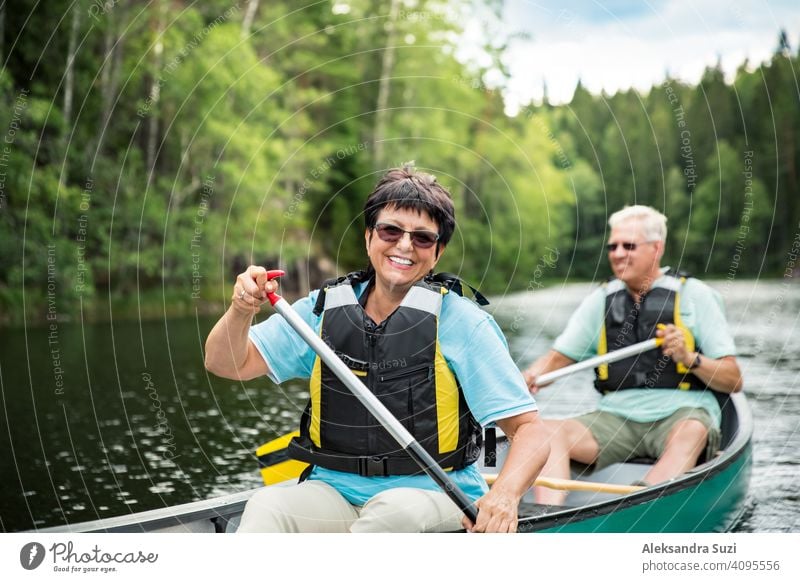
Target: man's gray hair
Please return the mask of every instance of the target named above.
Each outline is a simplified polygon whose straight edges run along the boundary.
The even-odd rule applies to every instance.
[[[634,205],[632,206],[627,206],[611,215],[608,222],[609,226],[613,229],[616,225],[633,220],[639,221],[642,227],[644,237],[647,242],[658,241],[666,241],[667,233],[667,219],[665,215],[648,206],[640,205]]]

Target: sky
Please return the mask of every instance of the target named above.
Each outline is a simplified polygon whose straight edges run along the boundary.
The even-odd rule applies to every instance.
[[[771,56],[777,46],[779,30],[786,29],[793,52],[797,51],[800,34],[800,0],[506,0],[503,26],[505,33],[526,32],[531,39],[513,42],[506,61],[512,76],[506,95],[509,113],[514,113],[522,102],[541,101],[545,83],[550,103],[562,103],[570,101],[578,80],[593,93],[614,92],[632,87],[645,91],[664,80],[666,75],[696,84],[706,67],[720,62],[730,81],[738,67],[747,59],[752,70]]]

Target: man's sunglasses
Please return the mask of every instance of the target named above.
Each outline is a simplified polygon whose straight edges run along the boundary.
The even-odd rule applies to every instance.
[[[624,250],[629,251],[635,251],[640,244],[650,244],[655,241],[647,241],[649,242],[641,243],[624,242],[620,243],[608,243],[606,246],[608,252],[614,252],[620,244]]]
[[[439,239],[440,235],[434,232],[425,230],[406,230],[392,224],[384,223],[377,223],[374,228],[381,240],[392,243],[399,241],[405,233],[408,233],[414,246],[423,249],[431,248]]]

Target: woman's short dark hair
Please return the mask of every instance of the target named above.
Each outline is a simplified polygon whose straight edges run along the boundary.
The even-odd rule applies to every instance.
[[[393,168],[383,176],[367,199],[364,209],[365,222],[368,229],[374,229],[378,215],[383,208],[389,206],[403,210],[410,209],[426,213],[437,223],[439,231],[439,243],[443,246],[449,242],[455,229],[455,212],[452,199],[448,191],[438,183],[434,176],[426,173],[416,172],[412,162],[400,168]]]

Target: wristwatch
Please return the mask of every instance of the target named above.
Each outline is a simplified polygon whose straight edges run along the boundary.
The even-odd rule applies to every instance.
[[[691,369],[695,369],[699,367],[701,365],[702,361],[700,354],[701,353],[696,353],[694,360],[688,368]]]

